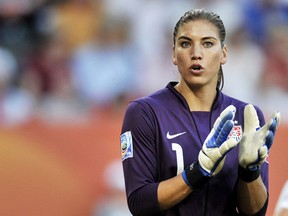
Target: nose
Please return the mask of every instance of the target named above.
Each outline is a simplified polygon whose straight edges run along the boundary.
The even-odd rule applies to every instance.
[[[202,59],[202,51],[200,46],[196,45],[192,46],[191,47],[191,59],[193,60],[197,60]]]

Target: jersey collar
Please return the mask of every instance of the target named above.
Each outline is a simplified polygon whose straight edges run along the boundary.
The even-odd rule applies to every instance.
[[[186,108],[189,109],[188,103],[187,103],[185,99],[175,88],[175,86],[179,83],[177,82],[169,82],[166,87],[167,88],[171,91]],[[217,90],[216,98],[215,99],[212,106],[212,111],[215,110],[220,107],[221,104],[223,100],[223,93],[221,91]]]

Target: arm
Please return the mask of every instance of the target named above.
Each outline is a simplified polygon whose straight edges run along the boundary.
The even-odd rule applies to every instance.
[[[129,209],[133,215],[152,215],[160,212],[157,197],[157,189],[159,184],[157,181],[157,160],[155,143],[156,143],[155,133],[156,129],[154,122],[154,117],[153,112],[142,103],[133,100],[129,105],[126,111],[123,122],[121,136],[121,140],[122,162],[124,174],[126,195]],[[128,134],[127,139],[125,134]]]
[[[272,145],[276,130],[278,126],[280,118],[280,113],[275,112],[270,119],[263,127],[260,128],[259,121],[255,108],[251,105],[247,105],[244,110],[244,133],[239,146],[239,164],[238,171],[239,181],[237,187],[237,192],[238,210],[245,215],[265,215],[268,202],[268,192],[264,184],[260,175],[261,167],[265,161]]]
[[[258,213],[263,207],[263,211],[265,210],[266,212],[266,206],[265,205],[268,200],[268,194],[265,186],[261,178],[261,176],[260,175],[257,179],[252,182],[246,182],[242,180],[239,180],[237,188],[237,193],[238,207],[241,212],[248,215],[252,215]]]
[[[192,191],[192,189],[187,185],[183,179],[181,174],[178,175],[165,181],[160,182],[159,186],[158,187],[158,198],[159,206],[162,211],[170,208],[177,204],[187,197]]]

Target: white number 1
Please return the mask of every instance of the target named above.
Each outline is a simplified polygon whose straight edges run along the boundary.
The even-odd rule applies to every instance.
[[[177,169],[177,175],[183,172],[184,168],[183,152],[182,148],[179,144],[175,143],[172,143],[172,150],[176,152]]]

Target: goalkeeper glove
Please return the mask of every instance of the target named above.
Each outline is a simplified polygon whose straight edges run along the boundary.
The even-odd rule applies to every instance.
[[[245,106],[244,113],[244,133],[239,145],[239,165],[238,174],[240,179],[244,181],[249,182],[253,181],[259,177],[260,173],[260,168],[263,163],[266,159],[273,142],[276,130],[279,124],[280,118],[280,112],[274,112],[270,119],[264,126],[260,128],[259,121],[256,110],[255,110],[254,106],[250,104]]]
[[[227,139],[234,125],[233,119],[235,115],[236,109],[233,105],[230,105],[221,113],[214,124],[212,129],[206,139],[198,156],[198,160],[183,171],[182,176],[187,185],[194,189],[200,186],[206,182],[210,178],[220,172],[224,164],[226,154],[236,146],[237,142],[233,139]]]

